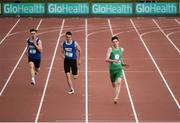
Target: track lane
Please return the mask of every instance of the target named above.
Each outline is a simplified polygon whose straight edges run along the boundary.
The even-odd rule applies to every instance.
[[[175,18],[167,19],[168,18],[160,19],[156,18],[154,19],[155,21],[165,33],[166,34],[170,33],[171,32],[180,30],[180,26],[179,25],[174,19]],[[176,27],[176,29],[167,30],[168,28],[172,28],[170,27]],[[155,22],[154,25],[156,25]]]
[[[180,34],[180,21],[176,20],[178,19],[173,19],[169,22],[168,20],[168,22],[163,20],[155,20],[165,34],[166,34],[167,38],[171,38],[169,39],[176,45],[179,50],[180,48],[180,40],[179,42],[180,37],[179,32]],[[167,29],[163,27],[172,27],[172,25],[176,26],[176,28],[169,30],[165,30]],[[164,21],[164,23],[161,22]]]
[[[43,48],[44,48],[43,52],[43,56],[40,73],[38,75],[36,79],[37,83],[35,86],[30,85],[30,78],[29,69],[26,56],[23,57],[23,59],[18,67],[18,68],[14,74],[8,87],[4,95],[0,100],[1,113],[0,118],[2,122],[8,121],[9,122],[33,122],[35,118],[39,102],[42,95],[42,93],[44,86],[45,79],[47,75],[49,69],[48,68],[52,59],[53,51],[53,50],[55,46],[55,42],[58,35],[58,33],[51,33],[51,34],[40,36],[41,39],[43,43]],[[44,20],[41,26],[40,25],[40,29],[41,31],[41,27],[46,27],[57,26],[62,22],[58,19],[55,19],[51,21],[49,20]],[[22,76],[23,73],[23,78]]]
[[[178,100],[179,98],[180,100],[180,95],[179,97],[180,91],[177,91],[177,87],[180,87],[180,85],[178,81],[180,80],[177,75],[179,73],[180,69],[179,70],[180,62],[180,55],[174,47],[169,42],[165,35],[162,34],[162,32],[154,32],[156,33],[151,33],[147,35],[144,36],[144,38],[149,45],[147,46],[151,48],[151,51],[155,58],[163,74],[165,74],[165,78],[168,77],[168,83],[172,89],[172,90],[176,90],[176,92],[174,93]],[[160,21],[161,20],[156,20],[156,23],[158,23],[161,29],[166,26],[167,27],[170,22],[172,26],[173,24],[171,23],[176,23],[173,19],[171,20],[165,21],[162,26],[161,22],[157,22]],[[176,31],[173,29],[171,30],[163,30],[166,33],[170,33]],[[171,37],[174,39],[177,38],[177,35],[175,35]],[[176,74],[176,78],[174,75],[172,74]]]
[[[41,122],[84,122],[85,120],[85,75],[83,71],[84,71],[84,60],[85,48],[84,50],[85,44],[85,19],[67,18],[65,21],[63,30],[63,34],[67,31],[71,31],[73,35],[73,39],[78,41],[78,42],[82,49],[81,59],[81,63],[82,63],[79,69],[80,70],[79,77],[76,81],[72,79],[75,89],[75,94],[73,95],[69,95],[67,94],[68,88],[63,68],[63,61],[61,57],[60,43],[59,45],[52,70],[52,73],[49,80],[49,83],[44,101],[40,115],[39,120]],[[64,39],[64,35],[62,36],[60,40],[61,43]],[[82,31],[77,31],[77,30],[81,30]]]
[[[127,92],[124,82],[122,82],[122,84],[120,96],[120,100],[118,105],[114,105],[113,102],[113,90],[109,77],[108,69],[108,65],[105,61],[106,53],[108,48],[111,44],[111,35],[108,24],[106,19],[88,19],[88,25],[94,25],[94,31],[92,28],[90,31],[88,27],[88,33],[90,36],[88,38],[88,70],[89,68],[88,75],[88,87],[89,93],[88,91],[89,102],[88,100],[89,108],[89,121],[100,122],[127,122],[134,121],[134,118]],[[102,28],[100,24],[107,25],[106,30],[103,31],[105,32],[101,32],[91,35],[90,34],[97,30],[98,28]]]
[[[150,47],[153,47],[152,50],[153,48],[152,52],[156,54],[154,56],[157,58],[161,58],[156,60],[159,66],[162,71],[163,75],[164,73],[166,78],[167,76],[168,80],[168,83],[172,89],[174,93],[178,100],[180,99],[180,90],[179,92],[177,88],[180,87],[179,80],[180,80],[178,74],[180,70],[180,53],[178,53],[176,49],[171,46],[173,45],[169,44],[169,45],[167,44],[169,39],[167,39],[167,38],[161,41],[161,42],[154,38],[155,39],[151,39],[155,42],[158,42],[157,45],[150,45]],[[162,20],[156,20],[159,26],[165,34],[172,33],[170,32],[175,32],[175,30],[169,30],[167,31],[163,29],[164,26],[168,26],[168,24],[170,24],[169,20],[168,22],[161,23]],[[179,35],[176,34],[171,36],[172,41],[176,43],[177,45],[177,40],[179,36]],[[154,35],[154,37],[157,37],[162,34],[159,33],[154,34],[148,35],[150,36]],[[173,20],[171,20],[171,26],[172,24],[172,23],[176,23],[176,25],[177,27],[177,23]],[[177,28],[176,31],[178,31]],[[149,42],[148,39],[147,41]],[[179,45],[179,40],[178,43]],[[158,47],[159,46],[161,47]],[[166,52],[168,53],[165,53]]]
[[[14,25],[15,27],[19,25],[15,23],[19,22],[18,21],[18,18],[0,18],[0,26],[1,24],[0,29],[1,27],[0,34],[1,34],[0,37],[0,43],[3,39],[13,27]]]
[[[127,77],[135,104],[138,108],[138,118],[142,121],[180,121],[179,116],[179,111],[174,108],[172,99],[168,95],[167,91],[162,86],[162,81],[160,84],[161,79],[158,74],[145,50],[135,32],[131,30],[133,29],[127,18],[117,18],[111,19],[113,26],[114,32],[118,33],[122,31],[130,31],[126,33],[120,33],[120,38],[122,38],[122,45],[125,49],[124,57],[126,62],[130,64],[130,68],[126,69]],[[108,68],[104,62],[106,50],[109,45],[110,38],[109,28],[106,24],[106,20],[100,18],[96,19],[88,19],[88,33],[93,35],[89,35],[88,41],[92,41],[89,44],[88,60],[89,64],[88,78],[89,96],[89,121],[104,121],[108,122],[115,121],[134,121],[134,120],[128,97],[124,83],[123,83],[120,95],[121,101],[117,108],[108,105],[112,105],[111,100],[112,94],[105,92],[105,90],[112,90],[110,83],[107,83],[108,75]],[[29,85],[29,70],[26,57],[25,55],[13,76],[4,95],[0,99],[0,118],[2,122],[9,121],[33,122],[36,114],[40,98],[41,98],[45,80],[48,72],[53,52],[58,35],[59,27],[60,23],[59,19],[53,18],[43,19],[43,23],[40,27],[40,37],[43,41],[44,51],[43,60],[40,73],[37,79],[38,83],[37,86],[33,87]],[[75,84],[77,94],[72,97],[66,94],[66,89],[67,85],[63,71],[62,60],[60,57],[60,50],[59,50],[54,63],[52,75],[49,82],[47,94],[44,102],[42,111],[40,114],[40,121],[47,121],[84,122],[85,116],[84,84],[85,79],[84,70],[84,55],[83,53],[82,64],[80,70],[80,78],[74,82]],[[151,48],[166,79],[171,82],[170,85],[179,100],[179,85],[177,80],[180,80],[179,75],[179,64],[171,64],[174,63],[180,63],[178,58],[168,55],[171,59],[167,61],[167,57],[160,51],[164,51],[167,48],[173,56],[172,46],[171,48],[164,43],[151,41],[159,39],[154,37],[154,32],[144,36],[144,39]],[[73,36],[79,41],[80,45],[85,45],[84,38],[84,19],[77,20],[72,19],[68,19],[68,21],[64,31],[73,31]],[[136,21],[137,26],[141,33],[148,31],[152,31],[158,29],[147,20],[137,19],[141,22]],[[19,26],[17,30],[19,33],[8,37],[8,38],[15,37],[19,37],[20,40],[23,40],[24,33],[28,34],[28,30],[25,26],[22,30]],[[178,42],[179,35],[177,33],[170,36],[173,42]],[[155,34],[164,40],[167,40],[157,31]],[[104,96],[104,92],[108,98],[99,99],[98,95]],[[4,62],[4,65],[0,64],[5,69],[10,69],[10,66],[7,66]],[[161,49],[153,47],[160,44],[164,46]],[[171,29],[165,33],[169,34],[177,29]],[[101,78],[103,82],[100,82],[94,81]],[[104,40],[98,40],[102,38],[101,33],[106,36],[103,37]],[[24,46],[24,42],[17,46]],[[31,21],[38,23],[37,19]],[[93,54],[92,50],[98,52]],[[24,107],[21,109],[17,109],[17,107]],[[169,29],[168,25],[164,29]],[[8,48],[13,46],[11,43]],[[130,40],[129,36],[134,38]],[[177,25],[173,23],[173,27]],[[99,45],[103,42],[103,46]],[[0,74],[4,74],[3,70]],[[17,59],[13,57],[14,61]],[[113,112],[115,115],[111,116]],[[16,33],[14,30],[12,33]],[[138,49],[136,50],[130,50],[132,49]],[[12,52],[17,55],[15,52],[11,51]],[[104,84],[102,89],[102,83]],[[153,88],[155,92],[152,92]]]
[[[167,39],[172,46],[176,49],[179,54],[180,54],[180,50],[173,42],[167,35],[166,33],[161,27],[158,23],[159,22],[155,22],[157,21],[153,19],[152,20],[161,32]],[[178,30],[178,29],[179,28],[175,29]],[[168,31],[170,31],[169,29]],[[174,22],[174,21],[173,20],[173,22]],[[169,22],[169,24],[170,24],[170,23]],[[172,25],[172,24],[171,23],[171,25]]]
[[[25,40],[26,42],[27,37],[29,34],[29,28],[33,27],[32,26],[32,25],[37,26],[40,19],[32,20],[26,19],[22,19],[19,23],[17,27],[15,27],[11,33],[21,31],[26,31],[20,34],[11,36],[6,38],[2,45],[1,43],[0,54],[0,63],[1,67],[0,71],[0,81],[1,79],[0,88],[1,90],[7,80],[10,75],[10,74],[13,69],[13,68],[16,64],[16,63],[20,57],[26,45]],[[27,26],[24,26],[25,25]]]
[[[148,107],[149,110],[139,111],[140,115],[142,115],[142,121],[154,121],[158,122],[167,121],[175,122],[179,121],[179,112],[175,102],[174,103],[173,99],[170,94],[160,76],[157,72],[155,72],[150,75],[154,77],[153,78],[151,77],[146,79],[147,82],[150,82],[147,84],[146,82],[146,86],[147,86],[149,91],[147,91],[147,87],[145,93],[143,93],[144,95],[146,94],[146,96],[144,96],[144,102],[146,98],[146,100],[150,100],[148,102],[153,102],[151,103],[143,103],[145,104],[136,110],[138,110],[148,105],[149,109]],[[177,55],[174,51],[172,47],[170,48],[169,49],[170,46],[166,44],[165,45],[162,43],[165,43],[161,38],[163,38],[164,37],[159,34],[161,32],[157,32],[157,33],[152,34],[154,35],[146,35],[148,36],[142,38],[145,42],[148,48],[152,54],[154,58],[155,58],[158,65],[161,69],[160,63],[158,63],[157,58],[161,58],[169,56],[170,57],[176,57],[173,55]],[[157,52],[160,50],[164,50],[162,46],[169,46],[165,48],[167,49],[165,50],[173,54],[172,56],[165,54],[165,52],[163,56],[163,52]],[[137,20],[138,19],[132,19],[136,27],[137,25],[137,30],[139,25],[142,25],[141,21]],[[150,20],[144,21],[143,19],[144,25],[145,23],[149,24],[153,22]],[[141,83],[142,87],[143,87],[145,83]],[[153,89],[153,91],[151,91],[149,90]],[[157,36],[155,35],[154,34],[157,34]],[[145,76],[142,77],[145,78]],[[160,45],[161,47],[158,46]],[[143,97],[142,100],[143,102]]]

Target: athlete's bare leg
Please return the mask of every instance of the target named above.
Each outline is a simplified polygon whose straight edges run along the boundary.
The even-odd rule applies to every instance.
[[[122,79],[121,78],[117,78],[116,82],[114,84],[115,97],[114,98],[114,102],[116,105],[119,98],[120,91],[121,87],[121,83]]]
[[[32,80],[31,84],[35,84],[35,67],[33,62],[29,62],[29,65],[31,77],[31,82]]]
[[[73,94],[74,92],[73,84],[72,83],[70,73],[68,73],[70,72],[66,73],[66,77],[68,85],[70,89],[69,93],[68,91],[69,94]],[[73,93],[71,93],[71,92],[72,92]]]

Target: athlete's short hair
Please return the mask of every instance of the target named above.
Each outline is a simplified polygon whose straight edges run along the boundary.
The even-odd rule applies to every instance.
[[[111,39],[111,41],[112,41],[116,39],[119,41],[119,38],[117,36],[113,36]]]
[[[29,30],[31,31],[29,32],[37,32],[38,30],[33,28]]]
[[[73,34],[69,31],[65,33],[67,34],[65,35],[71,35]]]

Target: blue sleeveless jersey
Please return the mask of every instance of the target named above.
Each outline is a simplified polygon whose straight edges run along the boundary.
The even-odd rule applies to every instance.
[[[63,43],[63,48],[65,52],[65,59],[77,59],[76,50],[75,41],[71,41],[73,42],[71,44],[67,44],[65,40]]]
[[[41,59],[41,53],[40,52],[30,40],[31,40],[30,37],[27,41],[28,45],[28,57],[34,59]],[[40,39],[38,37],[36,40],[36,41],[37,46]]]

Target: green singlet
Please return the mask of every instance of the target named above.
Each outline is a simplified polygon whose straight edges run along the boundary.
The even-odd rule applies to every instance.
[[[122,78],[123,77],[122,66],[122,52],[121,48],[117,49],[112,48],[112,53],[111,51],[110,59],[115,60],[119,60],[119,63],[113,63],[115,62],[110,63],[110,78],[112,83],[114,83],[115,82],[117,78]]]

